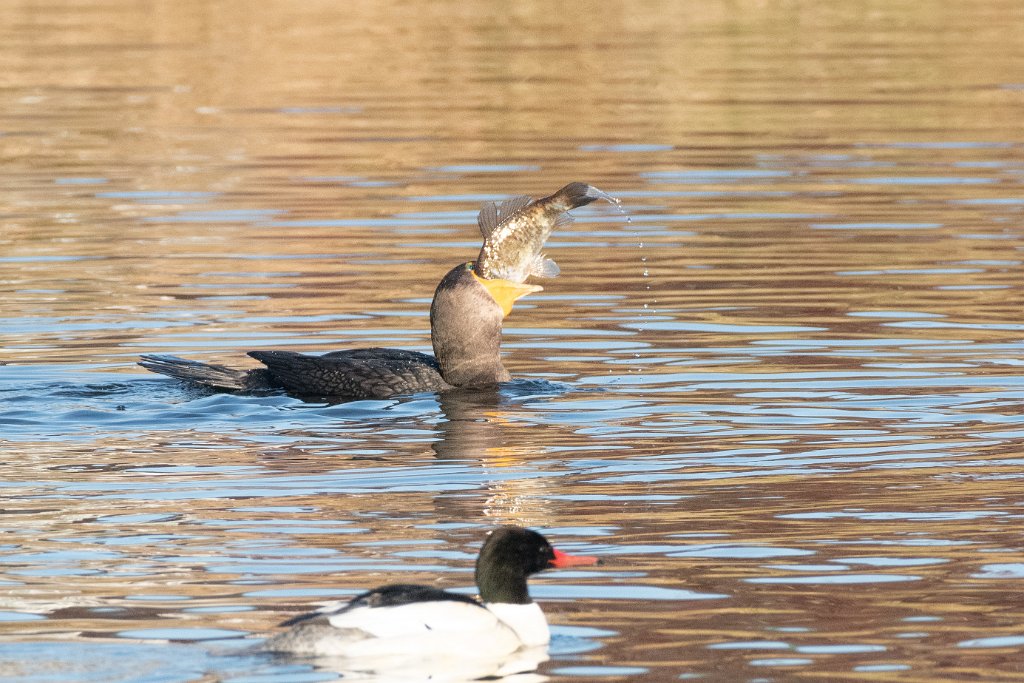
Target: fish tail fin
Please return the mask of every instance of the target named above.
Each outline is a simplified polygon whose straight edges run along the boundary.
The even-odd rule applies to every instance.
[[[605,197],[605,193],[598,189],[592,186],[582,182],[574,182],[566,185],[548,199],[552,200],[563,211],[565,211],[589,204],[597,199]]]
[[[571,182],[556,192],[552,198],[557,200],[559,204],[565,205],[564,211],[587,205],[601,196],[590,191],[597,188],[584,182]]]

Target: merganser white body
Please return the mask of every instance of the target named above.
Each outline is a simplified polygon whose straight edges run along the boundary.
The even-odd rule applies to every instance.
[[[410,584],[392,584],[368,591],[341,605],[334,604],[284,622],[289,629],[269,639],[261,649],[347,661],[354,670],[365,671],[386,666],[388,670],[404,665],[425,665],[425,660],[443,658],[473,661],[496,661],[522,651],[539,648],[541,656],[534,658],[533,665],[545,659],[550,633],[546,619],[539,606],[528,595],[527,576],[551,567],[566,567],[597,564],[597,558],[570,555],[554,549],[540,533],[519,527],[505,526],[491,531],[477,558],[475,576],[481,599],[425,586]]]

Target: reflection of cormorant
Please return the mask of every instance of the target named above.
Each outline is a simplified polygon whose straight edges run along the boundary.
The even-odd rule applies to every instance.
[[[444,418],[437,425],[438,440],[431,446],[438,458],[466,458],[471,454],[475,457],[483,457],[503,447],[507,438],[500,412],[502,397],[498,390],[484,389],[475,391],[454,391],[442,393],[439,399],[439,405]]]
[[[437,440],[430,445],[439,461],[456,461],[469,468],[467,474],[472,482],[478,472],[479,479],[472,495],[463,490],[441,493],[433,498],[434,513],[439,520],[457,520],[474,519],[482,514],[497,521],[532,526],[550,525],[559,505],[552,497],[557,491],[557,475],[551,471],[550,464],[536,466],[529,464],[538,457],[549,459],[547,430],[540,430],[515,395],[539,396],[567,390],[551,383],[518,380],[498,389],[448,391],[439,395],[439,406],[443,417],[434,426]]]
[[[263,368],[242,370],[162,355],[144,355],[139,364],[151,371],[221,390],[234,391],[263,391],[283,388],[290,394],[308,397],[328,397],[341,400],[378,399],[427,391],[442,391],[456,387],[490,387],[511,378],[500,360],[501,325],[517,299],[542,287],[524,284],[516,269],[510,269],[512,279],[479,276],[471,262],[457,266],[447,273],[436,288],[430,314],[432,344],[435,356],[401,349],[371,348],[335,351],[317,357],[288,351],[251,351],[247,354],[267,366]],[[545,238],[569,209],[588,204],[600,195],[596,189],[582,183],[571,183],[555,194],[525,205],[511,200],[499,206],[488,205],[481,213],[480,226],[485,238],[487,274],[494,274],[502,263],[516,264],[524,260],[537,264],[538,274],[558,272],[538,254]],[[506,239],[498,245],[496,238],[507,234],[524,239]],[[536,239],[537,231],[543,232],[543,239]]]

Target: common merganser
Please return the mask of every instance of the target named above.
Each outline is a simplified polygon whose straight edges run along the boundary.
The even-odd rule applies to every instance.
[[[367,348],[336,351],[317,356],[278,350],[248,351],[248,355],[264,364],[264,368],[245,370],[158,354],[142,356],[139,365],[153,372],[224,391],[256,392],[282,389],[295,396],[341,400],[382,399],[422,392],[437,392],[459,387],[473,388],[491,386],[511,379],[500,358],[502,323],[517,299],[544,288],[524,282],[527,276],[555,277],[558,266],[538,253],[553,228],[570,220],[566,212],[608,195],[588,184],[571,182],[553,195],[532,201],[527,197],[517,197],[498,204],[486,204],[477,219],[485,241],[476,262],[465,262],[448,271],[436,288],[430,311],[431,340],[435,356],[414,351],[386,348]]]
[[[570,555],[553,548],[544,536],[529,529],[506,525],[490,532],[479,553],[474,571],[480,599],[417,584],[391,584],[365,592],[343,605],[333,604],[282,623],[290,629],[270,638],[260,649],[350,661],[355,669],[365,671],[364,662],[385,663],[389,667],[407,667],[424,658],[497,659],[545,645],[550,641],[549,627],[541,609],[528,595],[527,576],[551,567],[561,568],[597,564],[599,558]]]

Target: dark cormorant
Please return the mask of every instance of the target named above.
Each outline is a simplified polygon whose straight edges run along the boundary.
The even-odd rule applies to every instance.
[[[139,364],[148,370],[220,390],[253,392],[283,389],[293,395],[341,400],[380,399],[422,392],[438,392],[457,387],[474,388],[492,386],[511,378],[500,359],[501,323],[518,298],[543,288],[523,283],[528,275],[557,274],[557,266],[538,253],[551,229],[566,221],[565,212],[593,201],[604,193],[584,183],[570,183],[553,195],[529,203],[520,197],[484,207],[478,220],[486,242],[477,263],[487,258],[488,271],[518,273],[515,280],[481,277],[472,261],[455,266],[442,279],[435,290],[430,313],[431,335],[434,356],[414,351],[386,348],[365,348],[336,351],[316,356],[281,350],[249,351],[248,355],[264,364],[263,368],[241,370],[164,355],[144,355]],[[506,239],[500,245],[496,236],[511,233],[518,239]],[[512,268],[521,263],[527,264],[525,268]]]

